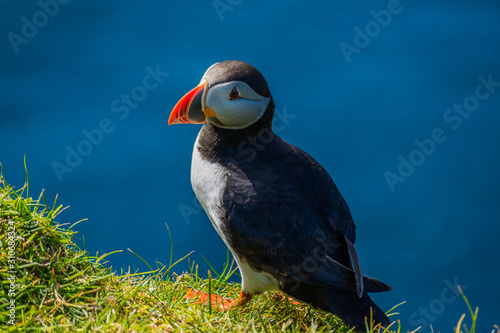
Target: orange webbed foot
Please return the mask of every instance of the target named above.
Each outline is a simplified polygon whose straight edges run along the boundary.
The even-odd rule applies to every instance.
[[[295,298],[288,297],[288,300],[291,304],[296,305],[302,306],[306,306],[306,304],[300,302],[294,299]]]
[[[195,304],[196,303],[202,303],[207,304],[210,302],[211,306],[220,310],[226,310],[234,307],[238,307],[243,305],[247,303],[252,297],[251,295],[247,294],[242,291],[238,299],[233,300],[214,294],[209,295],[209,293],[199,291],[194,289],[190,289],[184,298],[187,300],[196,300]]]
[[[274,296],[273,296],[276,302],[281,302],[288,301],[290,304],[299,306],[303,307],[308,305],[304,303],[295,299],[296,298],[289,297],[288,295],[281,293],[275,293]]]

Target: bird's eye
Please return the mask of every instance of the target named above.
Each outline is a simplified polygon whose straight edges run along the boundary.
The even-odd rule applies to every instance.
[[[231,91],[229,95],[229,99],[232,100],[239,98],[239,93],[236,87],[234,87]]]

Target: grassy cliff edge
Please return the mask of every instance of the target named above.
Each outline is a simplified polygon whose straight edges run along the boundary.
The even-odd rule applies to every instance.
[[[176,263],[171,259],[168,265],[158,264],[148,272],[113,272],[106,264],[105,260],[108,255],[121,251],[92,256],[84,249],[80,249],[72,240],[75,234],[73,227],[81,221],[71,224],[60,224],[54,219],[64,209],[54,201],[51,209],[42,192],[36,200],[29,196],[29,182],[17,190],[10,186],[0,172],[0,274],[2,278],[2,287],[0,291],[0,331],[111,332],[287,332],[349,332],[348,328],[336,317],[309,307],[294,305],[280,293],[268,293],[254,298],[250,304],[236,310],[220,311],[212,308],[208,305],[185,300],[186,293],[192,288],[231,298],[238,298],[241,285],[227,281],[238,270],[228,261],[222,272],[208,272],[208,278],[201,278],[194,263],[190,271],[179,276],[171,272]],[[473,313],[469,305],[473,321],[470,332],[474,332],[477,312]],[[390,329],[399,332],[402,326],[395,322]],[[377,327],[368,331],[380,331]],[[458,324],[460,329],[463,316]]]

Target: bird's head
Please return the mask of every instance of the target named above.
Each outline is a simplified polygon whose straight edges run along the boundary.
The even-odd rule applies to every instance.
[[[244,62],[234,60],[217,63],[208,68],[201,80],[200,84],[185,95],[177,102],[170,115],[168,124],[189,123],[198,124],[208,122],[220,128],[231,129],[241,129],[246,128],[260,120],[267,111],[270,123],[274,110],[274,104],[266,81],[260,72],[252,66]]]

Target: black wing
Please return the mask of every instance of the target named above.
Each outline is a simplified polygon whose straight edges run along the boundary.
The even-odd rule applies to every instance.
[[[251,161],[237,160],[239,156],[221,161],[230,174],[223,198],[223,204],[225,212],[225,232],[233,250],[253,268],[271,273],[283,283],[289,278],[294,281],[363,294],[363,284],[367,292],[387,290],[383,283],[363,276],[357,255],[354,248],[355,234],[355,227],[348,207],[331,178],[321,165],[306,153],[275,136],[275,140],[264,149]]]

